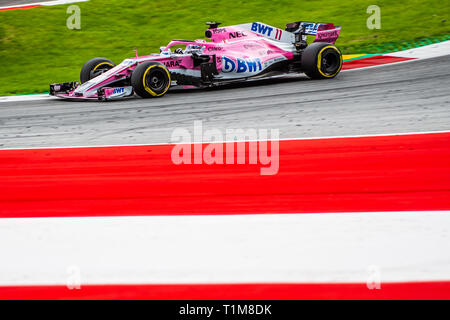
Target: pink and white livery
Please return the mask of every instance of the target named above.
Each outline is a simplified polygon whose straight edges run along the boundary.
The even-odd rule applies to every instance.
[[[81,84],[77,82],[50,84],[50,95],[68,99],[86,99],[111,100],[137,95],[143,98],[158,97],[162,96],[172,87],[190,88],[195,87],[208,87],[238,81],[263,78],[293,73],[304,73],[314,79],[334,78],[340,71],[342,66],[342,56],[340,51],[334,44],[340,33],[340,27],[329,23],[294,22],[287,24],[284,30],[262,23],[256,22],[225,27],[219,27],[219,23],[211,22],[204,35],[211,41],[201,40],[173,40],[165,47],[161,47],[160,53],[126,59],[117,66],[110,60],[102,58],[91,59],[83,66],[80,76]],[[307,35],[315,36],[314,42],[308,46]]]

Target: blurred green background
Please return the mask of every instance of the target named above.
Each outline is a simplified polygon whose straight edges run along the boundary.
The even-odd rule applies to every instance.
[[[283,28],[286,23],[296,21],[329,22],[342,26],[341,36],[336,43],[344,53],[373,53],[395,51],[411,47],[450,39],[449,0],[435,0],[423,1],[415,0],[387,1],[363,0],[359,1],[341,0],[279,0],[275,1],[261,0],[232,1],[180,0],[150,1],[93,0],[76,4],[81,8],[81,30],[69,30],[66,26],[68,5],[35,8],[26,10],[0,11],[0,95],[18,94],[48,91],[48,83],[79,80],[79,71],[86,60],[98,56],[106,57],[118,63],[125,58],[134,55],[133,48],[137,47],[140,55],[159,52],[159,47],[168,43],[172,38],[195,39],[204,38],[205,21],[221,21],[224,26],[228,25],[258,21]],[[371,15],[365,12],[369,5],[378,5],[381,9],[381,30],[368,30],[366,20]]]

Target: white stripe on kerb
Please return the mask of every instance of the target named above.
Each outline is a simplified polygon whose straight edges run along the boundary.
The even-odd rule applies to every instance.
[[[385,56],[391,56],[407,58],[423,59],[427,59],[432,58],[448,55],[450,55],[450,40],[442,42],[421,47],[411,49],[403,51],[393,53],[385,54]]]
[[[187,283],[316,282],[366,282],[376,269],[381,281],[450,280],[450,211],[425,212],[398,212],[246,215],[117,217],[0,219],[0,285],[65,284],[76,269],[81,284]]]

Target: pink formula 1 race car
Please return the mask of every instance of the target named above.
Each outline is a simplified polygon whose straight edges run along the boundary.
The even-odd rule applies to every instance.
[[[211,41],[199,40],[173,40],[165,47],[161,47],[160,53],[126,59],[117,66],[110,60],[102,58],[91,59],[83,66],[80,76],[81,84],[77,82],[50,84],[50,94],[61,98],[72,99],[92,99],[104,101],[123,98],[136,94],[143,98],[161,97],[172,87],[186,88],[199,87],[209,87],[232,82],[263,78],[295,73],[304,73],[312,79],[322,79],[333,78],[340,72],[343,62],[341,52],[334,44],[340,32],[340,27],[329,23],[296,22],[287,24],[285,30],[257,22],[226,27],[219,27],[219,23],[211,22],[204,35]],[[307,35],[315,36],[314,42],[308,46]]]

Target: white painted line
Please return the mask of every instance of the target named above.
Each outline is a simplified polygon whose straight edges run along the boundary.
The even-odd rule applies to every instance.
[[[220,143],[243,142],[273,141],[289,141],[293,140],[297,141],[306,140],[337,139],[346,138],[359,138],[382,137],[400,136],[407,135],[420,135],[427,134],[450,133],[450,130],[440,130],[435,131],[411,132],[389,133],[378,134],[356,135],[328,136],[318,137],[298,137],[280,138],[276,140],[272,139],[249,140],[217,141],[204,141],[200,143]],[[61,149],[88,148],[99,148],[120,147],[157,146],[175,145],[192,144],[190,143],[154,143],[150,144],[133,144],[101,145],[83,145],[75,146],[71,145],[67,146],[41,147],[0,148],[0,151],[15,150],[38,150]],[[191,142],[194,144],[200,142]]]
[[[30,94],[32,95],[27,95],[7,96],[1,96],[0,99],[0,103],[3,102],[17,102],[36,101],[42,100],[59,99],[48,94]]]
[[[0,255],[2,259],[0,266],[0,285],[66,284],[76,269],[82,284],[190,283],[297,282],[366,282],[373,273],[372,265],[379,269],[381,282],[450,280],[450,211],[425,212],[386,212],[364,213],[298,214],[242,215],[220,216],[180,216],[134,217],[0,219]]]
[[[0,9],[16,8],[25,7],[36,5],[47,6],[51,6],[67,4],[82,2],[86,2],[90,0],[56,0],[54,1],[47,1],[43,2],[29,3],[25,4],[15,5],[0,7]]]
[[[450,40],[438,43],[425,46],[398,52],[386,54],[383,56],[390,56],[408,58],[422,59],[426,59],[438,57],[448,55],[450,55]]]

